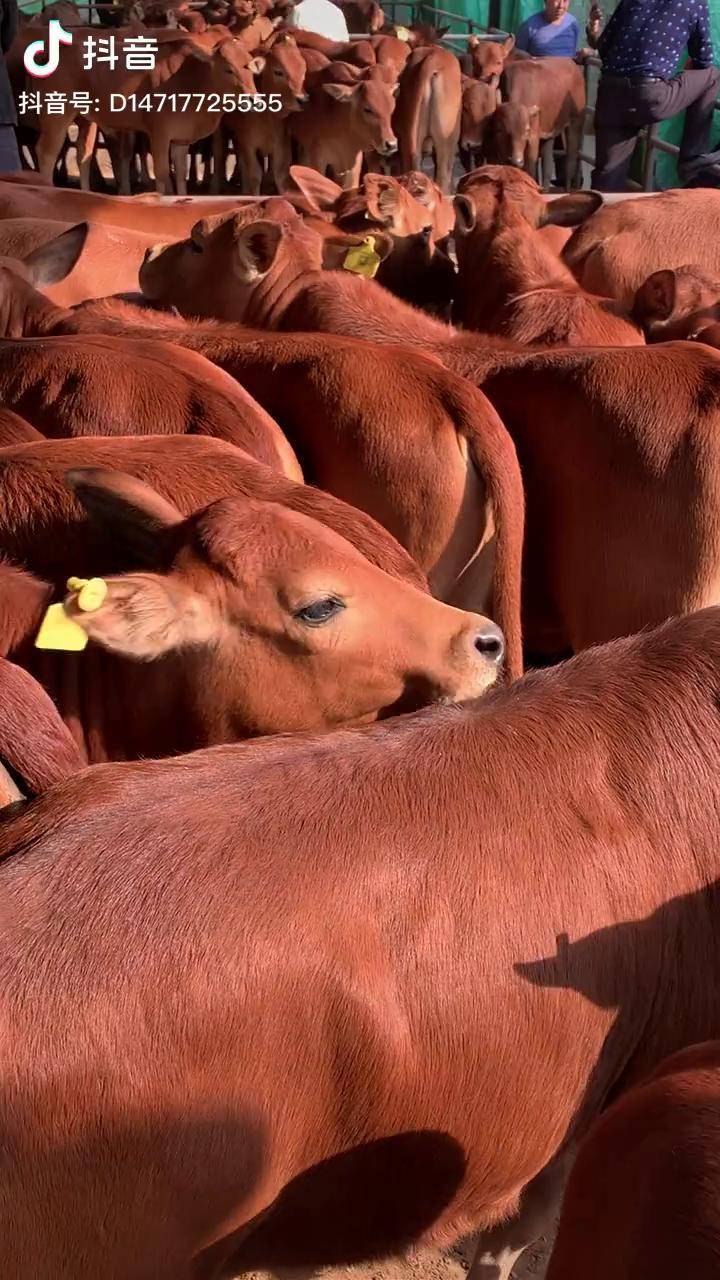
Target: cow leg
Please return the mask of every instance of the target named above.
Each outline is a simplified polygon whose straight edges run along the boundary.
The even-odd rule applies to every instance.
[[[187,195],[187,167],[189,151],[189,144],[185,143],[173,143],[170,147],[170,153],[175,183],[175,189],[178,195]]]
[[[445,140],[435,148],[435,181],[445,195],[449,193],[451,189],[454,160],[457,150],[457,137],[450,140]]]
[[[98,130],[97,123],[87,119],[83,119],[78,122],[78,133],[76,147],[76,152],[80,181],[81,190],[90,191],[90,175]]]
[[[287,190],[290,183],[289,169],[292,159],[291,146],[287,135],[284,131],[275,143],[271,158],[272,170],[276,188],[279,194],[283,194]]]
[[[38,165],[38,169],[41,175],[52,182],[56,163],[66,137],[69,121],[62,117],[47,116],[42,119],[42,130],[37,141],[36,150]]]
[[[574,1151],[569,1150],[553,1160],[523,1189],[518,1210],[513,1218],[500,1224],[481,1235],[467,1280],[510,1280],[514,1265],[527,1248],[551,1227],[558,1212]]]
[[[541,146],[542,191],[549,192],[552,183],[554,162],[554,137],[552,136],[543,140]]]
[[[242,137],[235,134],[235,145],[237,160],[240,166],[242,175],[242,192],[247,195],[260,196],[263,174],[263,165],[254,145],[247,145]]]
[[[172,195],[174,192],[170,167],[170,143],[166,136],[162,135],[160,137],[151,139],[151,148],[155,178],[155,188],[161,194]]]
[[[226,180],[226,140],[221,123],[212,136],[212,174],[210,180],[209,189],[212,194],[221,194]]]
[[[581,115],[578,120],[571,121],[566,130],[566,190],[570,191],[582,185],[580,154],[585,121]]]

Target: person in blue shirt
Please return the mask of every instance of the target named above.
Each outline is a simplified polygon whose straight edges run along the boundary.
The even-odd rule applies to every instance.
[[[574,57],[578,51],[580,28],[576,18],[568,12],[570,0],[545,0],[545,6],[543,11],[533,15],[521,24],[516,36],[516,49],[535,57]]]
[[[601,191],[623,191],[638,133],[643,127],[686,111],[678,165],[680,181],[689,185],[718,185],[708,170],[710,137],[720,74],[714,65],[707,0],[622,0],[600,35],[600,14],[594,5],[587,33],[603,62],[595,116],[596,162],[592,186]],[[688,50],[689,60],[682,71],[676,74],[684,49]]]

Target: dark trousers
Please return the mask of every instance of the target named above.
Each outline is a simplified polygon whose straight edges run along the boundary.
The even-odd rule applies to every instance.
[[[22,166],[19,153],[15,131],[13,125],[0,125],[0,174],[20,170]]]
[[[591,183],[595,189],[603,191],[624,191],[632,156],[639,132],[647,125],[668,119],[685,110],[684,129],[680,146],[679,171],[682,179],[687,180],[703,166],[699,162],[709,151],[714,108],[720,82],[720,71],[714,67],[704,69],[692,69],[684,71],[669,81],[636,81],[608,75],[600,77],[595,121],[596,141],[596,165]]]

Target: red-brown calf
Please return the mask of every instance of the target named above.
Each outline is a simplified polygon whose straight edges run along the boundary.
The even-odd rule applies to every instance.
[[[682,1275],[695,1280],[717,1280],[720,1251],[720,1042],[715,1041],[684,1050],[664,1062],[652,1076],[623,1096],[596,1122],[581,1147],[564,1196],[558,1235],[546,1280],[649,1280],[675,1280]]]
[[[393,129],[392,118],[398,86],[397,81],[383,68],[375,66],[360,72],[347,83],[325,82],[313,91],[310,103],[303,112],[289,119],[288,130],[297,144],[301,163],[317,170],[322,174],[330,173],[342,188],[347,189],[358,186],[363,156],[367,152],[375,151],[384,156],[391,156],[397,149],[397,140]]]
[[[433,154],[435,168],[435,179],[443,192],[450,191],[453,165],[459,138],[462,94],[460,64],[452,51],[438,47],[423,48],[412,53],[400,78],[400,91],[393,121],[398,137],[400,170],[421,170],[424,154]]]

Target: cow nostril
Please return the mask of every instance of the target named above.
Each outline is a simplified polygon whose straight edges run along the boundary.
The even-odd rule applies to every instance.
[[[308,103],[309,99],[309,95],[304,93],[296,95],[296,100],[299,105],[304,105]]]
[[[501,662],[504,656],[505,646],[503,634],[498,627],[490,623],[485,629],[477,634],[474,641],[475,649],[486,659],[497,664]]]

